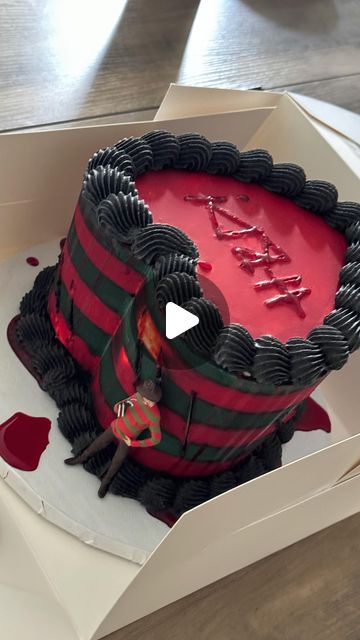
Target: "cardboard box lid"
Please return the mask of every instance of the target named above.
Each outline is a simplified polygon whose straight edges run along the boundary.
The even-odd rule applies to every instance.
[[[0,193],[0,223],[2,232],[0,238],[0,260],[5,258],[24,248],[64,235],[70,223],[80,189],[81,177],[88,160],[96,149],[113,144],[118,139],[131,135],[141,135],[155,127],[152,121],[140,123],[114,124],[61,130],[5,134],[0,135],[0,164],[2,168],[2,177]],[[223,137],[226,130],[235,131],[234,141],[241,147],[246,144],[252,132],[257,129],[269,114],[269,110],[261,108],[232,114],[219,114],[215,119],[211,116],[165,121],[161,123],[161,127],[170,129],[175,133],[183,133],[189,130],[196,130],[214,140]],[[26,222],[30,217],[33,222],[30,226]]]
[[[311,120],[312,124],[354,171],[360,173],[360,119],[360,115],[351,112],[331,104],[294,93],[269,91],[250,91],[242,89],[214,89],[171,84],[167,93],[155,116],[154,120],[160,120],[164,118],[178,118],[193,114],[216,114],[219,110],[224,111],[263,108],[274,110],[279,106],[282,96],[287,96],[296,103]]]
[[[282,95],[289,95],[307,114],[320,123],[332,129],[360,146],[360,115],[337,106],[311,97],[298,94],[294,92],[286,92],[238,89],[208,88],[192,86],[188,86],[172,83],[169,88],[154,118],[155,121],[165,119],[189,116],[214,114],[222,112],[261,108],[275,109],[278,105]]]

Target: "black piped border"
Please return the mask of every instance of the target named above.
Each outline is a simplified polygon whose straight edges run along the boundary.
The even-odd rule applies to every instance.
[[[298,165],[287,163],[274,164],[271,155],[263,149],[241,152],[231,143],[210,141],[200,134],[190,133],[177,136],[167,131],[152,131],[141,137],[131,137],[120,141],[113,146],[99,151],[90,159],[84,182],[82,196],[92,201],[99,224],[104,229],[104,210],[106,214],[106,233],[116,239],[130,243],[135,256],[153,266],[161,301],[166,300],[187,304],[191,303],[189,280],[181,277],[159,279],[159,261],[162,261],[162,271],[167,274],[187,272],[186,258],[196,261],[198,256],[196,246],[183,232],[169,225],[153,224],[147,205],[137,197],[135,178],[146,171],[173,168],[227,175],[242,181],[259,184],[268,190],[287,198],[307,210],[322,217],[327,224],[345,235],[348,245],[346,262],[340,273],[340,283],[360,286],[360,261],[358,247],[360,223],[360,205],[352,202],[338,202],[337,187],[323,180],[307,180],[303,169]],[[264,365],[267,372],[267,384],[291,384],[305,386],[316,383],[331,370],[341,368],[351,352],[360,347],[360,314],[357,310],[359,305],[346,302],[338,289],[334,309],[324,320],[324,324],[312,330],[306,339],[296,338],[283,344],[269,336],[262,336],[253,342],[253,349],[249,349],[249,333],[244,334],[242,345],[241,331],[235,331],[218,323],[218,340],[208,342],[205,335],[202,343],[200,329],[197,344],[199,349],[213,358],[216,364],[236,375],[244,374],[264,385]],[[242,366],[244,350],[253,355],[245,370]],[[184,268],[173,259],[184,255]],[[169,255],[169,266],[164,268],[165,257]],[[337,331],[329,332],[328,327],[333,327]]]

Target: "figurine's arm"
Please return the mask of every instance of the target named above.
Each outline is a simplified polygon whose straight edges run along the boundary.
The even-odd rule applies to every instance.
[[[161,440],[162,436],[160,426],[160,421],[155,424],[150,424],[146,427],[150,430],[150,437],[143,439],[137,439],[131,440],[130,447],[149,447],[156,446]]]

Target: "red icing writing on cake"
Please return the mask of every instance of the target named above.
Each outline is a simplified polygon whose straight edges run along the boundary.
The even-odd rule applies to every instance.
[[[262,289],[275,286],[280,294],[264,301],[268,307],[281,302],[288,304],[292,304],[300,317],[305,318],[305,313],[301,305],[301,299],[305,296],[311,294],[311,289],[303,287],[295,289],[289,290],[288,284],[300,284],[302,279],[301,275],[288,276],[279,278],[275,277],[270,267],[265,269],[268,279],[255,284],[255,289]]]
[[[250,224],[221,206],[229,199],[225,196],[199,195],[195,196],[191,195],[185,196],[184,200],[199,206],[204,206],[208,212],[209,218],[217,240],[237,240],[249,235],[258,238],[258,251],[241,245],[232,247],[231,251],[240,264],[239,266],[251,275],[255,273],[256,268],[263,267],[268,278],[255,284],[255,289],[260,290],[271,288],[276,288],[279,294],[265,300],[265,304],[270,307],[279,304],[289,304],[302,319],[306,316],[305,312],[301,305],[302,298],[310,294],[312,289],[304,287],[289,289],[290,285],[301,285],[302,275],[294,275],[276,278],[272,270],[272,266],[278,263],[288,263],[292,260],[282,248],[271,240],[262,227]],[[226,230],[219,222],[217,216],[221,216],[237,225],[238,229]],[[246,201],[240,194],[236,199]]]

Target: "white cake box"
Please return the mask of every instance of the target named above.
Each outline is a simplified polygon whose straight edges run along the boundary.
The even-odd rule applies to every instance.
[[[183,515],[146,559],[134,562],[93,547],[89,538],[80,539],[45,520],[42,508],[38,513],[20,498],[8,484],[11,474],[4,473],[0,486],[0,629],[2,637],[13,640],[26,636],[27,640],[87,640],[100,638],[159,608],[356,512],[360,509],[360,399],[357,389],[360,369],[360,355],[355,354],[342,372],[330,376],[321,387],[332,421],[332,444],[222,495]],[[356,131],[349,115],[336,122],[336,111],[330,114],[330,128],[319,122],[318,103],[298,105],[292,97],[265,93],[172,87],[158,114],[156,128],[167,128],[176,133],[197,131],[212,139],[229,139],[242,148],[262,147],[268,149],[277,161],[293,161],[305,167],[308,177],[331,180],[338,186],[341,199],[360,200],[360,181],[356,174],[360,158],[348,139],[359,140],[360,125],[355,119]],[[4,259],[36,244],[55,239],[65,234],[74,209],[81,177],[88,158],[94,150],[127,135],[138,135],[155,127],[153,122],[27,133],[5,134],[0,137],[1,180],[0,185],[1,255]],[[12,399],[1,397],[2,415],[11,415]],[[13,397],[22,395],[15,379],[12,383]]]

